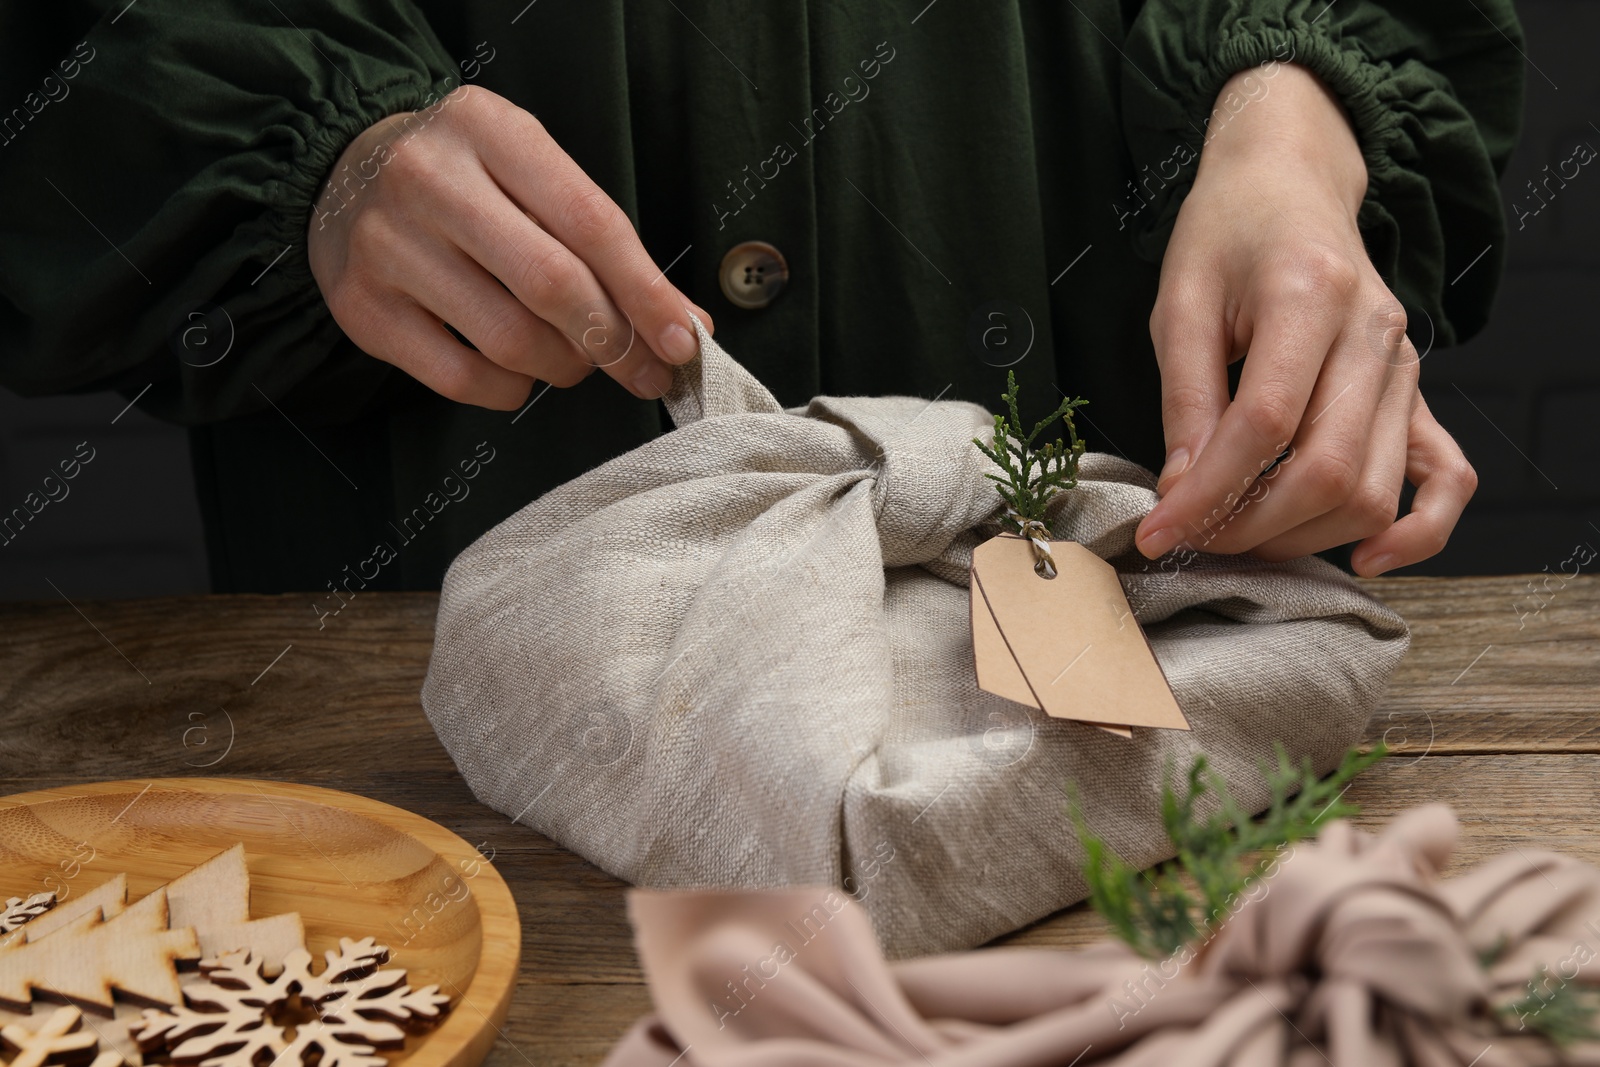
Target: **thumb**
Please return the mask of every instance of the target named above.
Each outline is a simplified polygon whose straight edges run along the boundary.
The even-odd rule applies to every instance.
[[[715,335],[715,325],[710,314],[692,301],[681,289],[677,289],[678,296],[688,310],[701,320],[710,334]]]
[[[1203,310],[1192,308],[1164,316],[1160,309],[1152,318],[1152,334],[1160,373],[1166,460],[1158,477],[1157,494],[1164,497],[1187,470],[1191,469],[1214,431],[1229,402],[1227,371],[1228,346],[1222,308],[1207,306]]]

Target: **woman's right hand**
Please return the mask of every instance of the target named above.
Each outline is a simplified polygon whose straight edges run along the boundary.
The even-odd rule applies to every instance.
[[[625,213],[556,144],[535,117],[492,92],[473,86],[460,88],[426,111],[392,115],[363,131],[340,156],[316,206],[307,232],[310,267],[335,320],[355,344],[452,400],[500,410],[515,410],[528,400],[535,378],[562,387],[575,385],[598,367],[643,399],[660,397],[671,384],[670,364],[687,362],[699,351],[690,310],[712,330],[711,318],[672,285],[646,252]],[[472,344],[468,348],[443,327],[445,322]]]

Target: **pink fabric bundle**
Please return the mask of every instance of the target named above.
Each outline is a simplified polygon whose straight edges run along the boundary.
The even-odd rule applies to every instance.
[[[1458,825],[1450,809],[1435,804],[1406,812],[1375,837],[1340,821],[1281,855],[1207,941],[1160,961],[1145,960],[1117,941],[1080,951],[1000,948],[886,963],[863,909],[846,894],[826,887],[740,892],[631,891],[630,908],[641,960],[658,1013],[637,1022],[606,1059],[607,1067],[852,1067],[907,1063],[944,1067],[1211,1065],[1532,1067],[1547,1064],[1600,1064],[1600,1040],[1559,1049],[1526,1024],[1567,983],[1600,983],[1600,869],[1556,854],[1518,850],[1446,881],[1438,878],[1454,847]]]

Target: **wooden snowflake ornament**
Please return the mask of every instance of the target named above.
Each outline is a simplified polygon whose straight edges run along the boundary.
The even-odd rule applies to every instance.
[[[15,1022],[0,1028],[0,1042],[11,1056],[8,1067],[42,1067],[46,1064],[97,1067],[122,1067],[122,1057],[113,1050],[100,1051],[95,1031],[80,1029],[83,1019],[81,1010],[66,1005],[55,1010],[35,1030]]]
[[[405,984],[405,970],[382,970],[389,950],[369,937],[359,941],[344,938],[338,951],[327,951],[323,971],[312,974],[310,954],[302,949],[288,955],[277,978],[267,979],[261,962],[248,949],[201,962],[208,981],[184,988],[184,1002],[169,1011],[149,1009],[129,1028],[143,1053],[168,1052],[175,1063],[203,1067],[257,1067],[268,1062],[283,1067],[314,1063],[319,1067],[382,1067],[387,1061],[376,1050],[402,1047],[407,1031],[436,1023],[450,1000],[432,985],[416,990]]]
[[[450,1002],[434,985],[412,989],[402,969],[385,970],[390,951],[372,939],[341,939],[338,951],[325,952],[325,965],[314,974],[300,916],[294,912],[251,919],[248,870],[242,845],[228,849],[128,904],[126,875],[119,874],[59,905],[53,892],[5,900],[0,919],[0,969],[0,1067],[136,1067],[155,1055],[189,1067],[387,1067],[378,1050],[403,1048],[407,1033],[435,1024]],[[178,964],[199,959],[201,971],[180,973]],[[106,1018],[85,1026],[84,1008]],[[40,996],[70,1002],[58,1008]]]
[[[34,893],[26,899],[13,897],[5,901],[4,907],[0,907],[0,934],[11,933],[54,906],[56,902],[56,893],[53,891]]]
[[[83,1014],[77,1007],[63,1006],[44,1017],[36,1028],[14,1021],[0,1025],[0,1050],[9,1056],[5,1067],[42,1067],[46,1064],[65,1067],[123,1067],[123,1057],[113,1049],[100,1050],[96,1031],[82,1029]],[[52,891],[34,894],[26,899],[10,898],[0,913],[0,933],[14,933],[56,904],[56,893]]]
[[[130,905],[126,875],[118,874],[45,910],[38,909],[34,898],[16,903],[16,911],[33,913],[8,934],[0,935],[0,1027],[11,1025],[37,1033],[62,997],[105,1022],[90,1022],[102,1049],[115,1055],[118,1064],[140,1065],[144,1061],[128,1030],[146,1007],[178,1007],[184,986],[205,981],[197,971],[180,971],[176,965],[249,948],[270,976],[279,973],[287,955],[305,949],[301,917],[293,912],[251,919],[249,874],[242,845],[237,845],[186,871]],[[93,1067],[88,1056],[80,1063],[56,1058],[50,1067]]]

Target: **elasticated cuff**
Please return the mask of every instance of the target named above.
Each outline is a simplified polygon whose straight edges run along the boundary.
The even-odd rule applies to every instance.
[[[1318,76],[1346,109],[1367,166],[1368,186],[1357,220],[1375,268],[1408,308],[1430,319],[1432,341],[1449,345],[1482,327],[1503,266],[1506,230],[1496,180],[1505,158],[1492,155],[1476,120],[1452,89],[1451,78],[1414,57],[1438,47],[1371,5],[1359,3],[1345,13],[1348,27],[1333,24],[1334,14],[1308,22],[1292,17],[1263,15],[1238,19],[1197,50],[1193,26],[1174,22],[1170,14],[1133,27],[1124,77],[1124,119],[1135,166],[1169,157],[1177,144],[1198,156],[1221,88],[1238,73],[1276,61],[1300,65]],[[1198,166],[1192,162],[1139,213],[1131,238],[1137,253],[1152,261],[1160,260]],[[1493,144],[1509,144],[1506,113],[1520,102],[1521,76],[1513,71],[1507,84],[1513,99],[1489,117]],[[1503,58],[1479,45],[1485,78],[1509,78]],[[1514,51],[1514,43],[1501,36],[1503,50]],[[1449,27],[1424,27],[1443,34]]]
[[[430,83],[419,79],[401,80],[356,96],[352,107],[314,130],[291,160],[286,174],[269,192],[270,203],[276,205],[265,226],[264,239],[270,248],[290,248],[278,264],[287,282],[299,285],[314,284],[308,259],[306,237],[314,208],[334,165],[347,146],[365,130],[388,115],[417,111],[433,105],[462,83],[456,78],[448,76]]]

